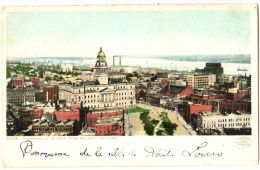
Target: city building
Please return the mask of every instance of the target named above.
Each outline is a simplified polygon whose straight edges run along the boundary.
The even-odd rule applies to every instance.
[[[123,113],[122,109],[118,108],[107,108],[106,110],[102,109],[88,110],[86,114],[86,126],[88,127],[92,127],[94,128],[98,120],[103,118],[104,117],[122,117]]]
[[[15,76],[11,78],[12,87],[17,88],[25,86],[24,85],[24,77],[20,76]]]
[[[32,83],[32,85],[39,85],[41,81],[39,77],[31,77],[29,78]]]
[[[127,66],[113,66],[109,68],[110,71],[115,72],[132,73],[135,71],[139,70],[138,69],[137,67]]]
[[[109,79],[114,80],[121,81],[125,79],[126,79],[126,74],[125,74],[118,72],[110,72],[109,75]]]
[[[81,73],[81,80],[84,82],[88,82],[95,81],[95,74],[93,72],[87,71],[85,71]]]
[[[80,109],[80,104],[76,103],[75,104],[71,104],[70,108],[66,108],[58,110],[59,111],[54,111],[52,114],[55,120],[63,120],[61,121],[66,120],[70,120],[79,121],[80,119],[80,113],[79,115]]]
[[[44,110],[41,108],[21,108],[23,109],[19,109],[19,111],[18,111],[21,116],[21,127],[23,130],[27,128],[33,123],[33,120],[37,119],[41,119],[43,115]]]
[[[75,135],[79,132],[77,132],[77,128],[75,122],[76,121],[63,120],[65,121],[55,121],[50,114],[44,114],[41,120],[37,120],[34,122],[33,122],[31,130],[33,135],[36,136],[66,136]]]
[[[107,85],[108,83],[108,69],[106,60],[106,56],[104,52],[103,53],[102,48],[100,48],[100,50],[97,56],[97,60],[94,68],[95,77],[96,79],[99,83],[99,84],[103,85]]]
[[[95,125],[95,135],[98,136],[105,136],[109,135],[118,136],[124,135],[124,128],[122,118],[122,116],[117,117],[113,117],[109,116],[110,117],[103,117],[98,119]]]
[[[250,99],[236,100],[230,100],[224,99],[222,100],[221,101],[219,107],[220,107],[220,111],[223,113],[225,112],[230,113],[238,111],[247,113],[251,113],[251,101]]]
[[[249,90],[239,90],[236,88],[229,88],[226,97],[228,100],[234,100],[232,101],[237,100],[239,100],[247,98],[249,98]]]
[[[60,65],[61,71],[61,72],[65,72],[63,73],[69,72],[73,72],[73,65],[71,64],[62,64]]]
[[[55,85],[51,86],[49,86],[43,87],[43,102],[46,103],[50,102],[52,103],[56,103],[59,99],[59,86]]]
[[[193,123],[193,118],[197,118],[196,117],[199,113],[203,111],[212,112],[212,105],[204,104],[195,104],[191,102],[183,102],[183,104],[179,104],[178,107],[178,113],[189,123]]]
[[[108,84],[108,78],[106,58],[105,54],[102,50],[101,47],[97,57],[97,61],[95,65],[94,71],[95,73],[95,77],[99,84],[84,84],[79,85],[61,84],[59,86],[59,100],[65,100],[70,103],[74,103],[75,102],[79,103],[83,102],[83,106],[86,107],[98,109],[113,108],[119,107],[120,108],[130,108],[136,106],[135,95],[135,85],[127,83]]]
[[[212,134],[216,133],[225,134],[225,131],[230,131],[231,129],[235,129],[239,130],[244,129],[251,129],[251,114],[247,114],[239,112],[228,114],[213,113],[207,112],[201,112],[198,116],[197,118],[198,130],[201,134]]]
[[[202,104],[211,105],[212,107],[212,112],[220,112],[221,108],[220,110],[220,105],[223,98],[223,95],[219,94],[199,94],[195,93],[197,94],[191,94],[190,99],[190,101],[194,103],[195,104]]]
[[[220,77],[223,75],[224,71],[223,66],[222,68],[221,63],[206,63],[206,67],[205,65],[204,69],[196,69],[196,72],[201,72],[207,74],[215,74],[216,76],[216,82],[219,82]]]
[[[221,83],[230,83],[234,81],[234,76],[232,75],[222,75],[219,80]]]
[[[20,132],[21,128],[21,119],[20,119],[21,117],[18,112],[18,109],[12,105],[8,104],[7,106],[6,117],[6,129],[7,135],[13,135],[17,133],[18,132]]]
[[[176,96],[181,97],[185,97],[189,96],[194,93],[194,91],[192,87],[180,85],[175,85],[168,83],[165,88],[165,91],[164,95],[169,96],[178,97]]]
[[[130,108],[135,106],[136,105],[135,96],[135,86],[131,84],[125,84],[119,83],[121,84],[98,85],[79,86],[75,86],[66,84],[61,84],[59,87],[59,99],[61,100],[65,100],[70,103],[76,102],[80,103],[83,102],[84,107],[97,108],[119,107],[126,108]]]
[[[215,84],[216,80],[216,75],[214,74],[188,74],[187,76],[188,86],[189,86],[195,89],[202,88],[206,88],[210,86]]]
[[[35,101],[35,93],[39,92],[39,89],[37,89],[33,87],[20,87],[22,88],[8,89],[7,90],[7,103],[13,104],[16,105],[22,105],[28,103],[34,103]]]
[[[166,72],[157,72],[156,75],[158,78],[168,78],[168,73]]]

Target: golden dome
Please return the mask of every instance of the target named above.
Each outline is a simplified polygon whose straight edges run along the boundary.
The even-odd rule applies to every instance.
[[[102,47],[100,47],[100,51],[98,53],[97,58],[106,58],[105,54],[102,50]]]

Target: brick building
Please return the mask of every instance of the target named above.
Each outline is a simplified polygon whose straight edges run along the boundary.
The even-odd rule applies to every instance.
[[[239,90],[236,88],[231,88],[233,89],[229,89],[227,94],[226,97],[228,100],[232,100],[232,101],[244,99],[250,97],[249,95],[249,91],[247,90]]]
[[[34,122],[32,121],[36,119],[41,119],[43,115],[44,112],[43,109],[39,108],[28,108],[30,109],[25,109],[19,110],[19,114],[21,115],[21,125],[22,129],[25,129]]]
[[[22,87],[21,88],[9,89],[7,89],[7,103],[10,103],[16,105],[21,105],[27,103],[25,102],[29,102],[31,103],[35,102],[35,93],[39,92],[40,90],[33,87],[25,87],[27,88]]]
[[[224,95],[222,94],[192,94],[190,97],[190,101],[194,103],[195,104],[201,104],[212,105],[212,111],[215,112],[219,112],[220,110],[220,104],[224,97]]]
[[[225,100],[227,99],[220,101],[220,110],[223,114],[225,112],[230,113],[238,111],[247,113],[251,113],[251,101],[250,99],[238,100],[232,101],[234,100]]]
[[[80,119],[80,114],[79,116],[80,112],[79,114],[80,110],[80,104],[76,104],[78,103],[74,104],[71,104],[71,107],[67,109],[62,109],[58,111],[55,111],[52,113],[55,119],[58,120],[72,120],[79,121]]]
[[[156,75],[158,78],[168,78],[168,73],[166,72],[157,72]]]
[[[12,86],[15,88],[23,87],[24,85],[24,77],[16,76],[11,78]]]
[[[159,106],[160,105],[160,101],[161,97],[159,96],[148,96],[148,101],[149,101],[151,105],[155,106]]]
[[[52,115],[50,114],[44,114],[42,119],[40,120],[35,121],[32,125],[32,134],[35,136],[50,136],[54,135],[63,136],[69,136],[78,134],[78,133],[75,121],[63,120],[65,121],[56,121],[54,120]]]
[[[38,77],[31,77],[29,78],[32,83],[32,85],[39,85],[40,83],[40,78]]]
[[[189,96],[194,93],[194,91],[192,87],[186,86],[172,85],[168,83],[166,86],[164,95],[166,96],[181,97],[185,97]]]
[[[95,135],[98,136],[103,136],[110,135],[119,136],[124,135],[124,128],[122,120],[122,116],[118,116],[114,117],[109,116],[107,117],[103,117],[98,119],[95,125]]]
[[[89,111],[86,115],[86,121],[87,127],[95,127],[96,123],[97,123],[98,119],[102,119],[104,117],[112,117],[110,118],[114,117],[121,116],[123,115],[123,111],[119,109],[115,110],[98,110],[90,112]]]
[[[59,99],[59,86],[55,85],[51,86],[47,86],[43,88],[43,102],[47,103],[49,102],[53,103],[57,103],[57,102]]]
[[[14,135],[16,133],[21,131],[21,117],[18,112],[17,108],[12,105],[7,104],[9,105],[7,105],[6,118],[6,131],[7,135]]]
[[[179,104],[178,107],[178,113],[189,123],[191,123],[192,119],[192,117],[196,116],[200,112],[206,111],[211,112],[212,112],[212,105],[204,104],[195,104],[191,102],[183,102],[183,104]]]

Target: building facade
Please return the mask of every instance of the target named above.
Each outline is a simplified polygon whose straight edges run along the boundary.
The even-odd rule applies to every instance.
[[[178,113],[189,123],[193,122],[192,121],[192,117],[196,117],[199,113],[203,111],[212,112],[212,105],[204,104],[195,104],[191,102],[183,102],[183,104],[179,104],[178,107]]]
[[[232,113],[230,114],[224,115],[217,113],[200,113],[198,116],[197,120],[198,128],[199,132],[203,134],[210,134],[214,131],[218,131],[222,132],[226,129],[240,129],[251,128],[250,119],[251,121],[251,114],[245,114],[241,113],[237,114]]]
[[[88,81],[92,82],[90,81],[95,81],[95,74],[94,73],[89,71],[86,71],[81,73],[81,78],[83,82],[90,82]]]
[[[55,103],[59,100],[59,86],[55,85],[51,86],[47,86],[43,88],[43,102],[48,103],[48,102]]]
[[[28,102],[33,103],[31,102],[35,102],[35,93],[39,92],[39,90],[34,88],[35,87],[27,87],[25,88],[21,87],[23,88],[12,89],[8,89],[7,92],[7,103],[13,104],[15,105],[19,105],[26,104]]]
[[[124,135],[124,128],[122,120],[122,117],[104,117],[102,118],[97,120],[97,123],[95,125],[95,135],[98,136],[105,136],[110,135],[119,136]]]
[[[16,88],[23,87],[24,83],[24,77],[19,76],[15,76],[11,78],[12,86],[12,87]]]
[[[96,80],[100,83],[96,84],[87,85],[83,84],[78,86],[66,84],[60,84],[59,89],[59,100],[65,100],[70,103],[83,103],[83,107],[86,107],[94,109],[118,108],[130,108],[136,106],[135,95],[135,85],[127,83],[108,84],[108,70],[105,53],[102,51],[101,47],[97,56],[97,60],[94,69]]]
[[[62,72],[73,72],[73,65],[71,64],[61,64],[60,67]]]
[[[135,86],[132,84],[124,84],[120,83],[122,84],[100,85],[78,86],[76,86],[65,84],[59,86],[59,99],[61,100],[65,100],[70,103],[77,102],[83,102],[84,107],[95,108],[107,108],[112,107],[130,108],[135,106],[136,105],[135,96]]]
[[[189,86],[195,89],[201,88],[205,88],[211,85],[214,85],[216,81],[216,75],[214,74],[188,74],[187,76],[188,86]]]
[[[208,74],[215,74],[216,76],[216,81],[219,82],[220,77],[223,75],[224,71],[223,66],[222,68],[221,63],[206,63],[206,67],[205,65],[204,69],[196,69],[196,72],[200,72]]]

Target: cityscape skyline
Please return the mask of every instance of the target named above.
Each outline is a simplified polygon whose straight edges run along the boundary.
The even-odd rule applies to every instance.
[[[45,56],[96,56],[96,48],[102,46],[108,49],[107,56],[117,55],[139,55],[144,56],[167,55],[211,54],[250,54],[250,11],[245,10],[241,11],[235,10],[198,10],[182,11],[174,10],[162,11],[158,10],[148,11],[84,11],[29,11],[14,11],[6,13],[6,37],[7,57],[34,56],[32,57]]]
[[[119,57],[119,65],[108,66],[106,55],[101,46],[93,68],[77,66],[70,64],[57,64],[46,62],[29,63],[15,61],[7,63],[7,100],[6,125],[7,135],[44,136],[124,136],[147,135],[151,136],[194,135],[251,135],[251,75],[224,75],[224,68],[221,63],[205,63],[205,68],[197,68],[191,72],[185,71],[183,72],[140,67],[121,66],[121,57]]]

